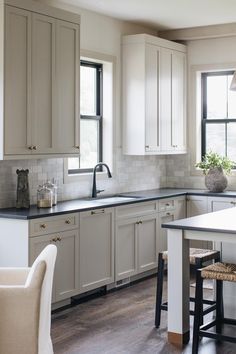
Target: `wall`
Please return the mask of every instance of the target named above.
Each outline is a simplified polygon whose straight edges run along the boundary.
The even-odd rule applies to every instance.
[[[165,186],[166,177],[165,162],[165,157],[127,157],[122,155],[121,144],[120,81],[121,66],[120,61],[121,49],[120,44],[122,35],[126,34],[143,33],[156,34],[155,30],[120,21],[88,11],[71,6],[65,5],[62,2],[53,0],[38,0],[38,1],[63,8],[81,14],[81,49],[108,54],[116,57],[116,94],[115,131],[114,158],[115,166],[114,177],[110,181],[106,178],[98,182],[98,187],[106,190],[106,193],[112,193],[135,190],[157,188],[161,186]],[[16,174],[15,172],[17,168],[28,168],[30,171],[29,178],[31,197],[31,203],[36,203],[36,196],[37,186],[47,180],[53,177],[57,180],[59,188],[59,200],[71,199],[90,195],[92,182],[91,176],[86,180],[65,184],[63,180],[63,159],[45,159],[47,160],[7,161],[0,161],[0,207],[9,207],[15,205],[16,191]]]
[[[193,102],[192,97],[193,95],[191,87],[192,81],[191,73],[193,66],[198,66],[213,65],[219,68],[222,64],[236,68],[236,37],[230,37],[226,38],[209,39],[197,40],[187,42],[188,50],[188,94],[189,92],[188,101],[188,140],[189,152],[187,155],[171,156],[167,156],[166,159],[167,187],[174,187],[205,188],[204,181],[204,177],[199,173],[195,173],[193,165],[194,165],[193,161],[196,161],[194,149],[195,145],[194,138],[195,131],[193,131],[196,118],[193,111]],[[228,189],[236,189],[236,172],[230,179],[229,177],[229,182]]]

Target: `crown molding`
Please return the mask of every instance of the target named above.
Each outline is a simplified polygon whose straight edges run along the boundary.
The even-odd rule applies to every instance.
[[[177,40],[182,41],[197,40],[201,39],[220,38],[236,36],[236,23],[231,23],[227,24],[215,25],[189,28],[173,30],[169,30],[161,31],[158,32],[158,36],[169,40]]]

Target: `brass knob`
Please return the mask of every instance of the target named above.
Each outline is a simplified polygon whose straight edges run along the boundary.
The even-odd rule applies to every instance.
[[[170,206],[170,204],[168,203],[166,203],[166,206]]]
[[[167,211],[166,215],[169,216],[172,214],[168,212]]]
[[[142,221],[138,222],[141,224],[142,224]]]
[[[80,146],[75,146],[75,148],[79,150],[80,148]]]
[[[66,224],[70,224],[71,222],[69,219],[65,221]]]
[[[37,146],[33,146],[33,150],[37,150]]]
[[[61,241],[61,237],[57,237],[57,241]]]
[[[40,228],[45,229],[46,228],[46,224],[42,224],[41,223]]]
[[[58,239],[56,237],[51,240],[53,242],[57,242]]]
[[[32,151],[33,150],[33,146],[29,146],[28,149]]]

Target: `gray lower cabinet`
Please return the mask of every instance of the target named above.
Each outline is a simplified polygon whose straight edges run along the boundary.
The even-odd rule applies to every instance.
[[[56,244],[58,252],[55,267],[53,289],[52,302],[58,302],[69,298],[74,295],[78,294],[79,284],[78,280],[79,278],[78,272],[79,272],[78,260],[78,256],[79,238],[78,230],[72,230],[70,231],[60,232],[53,234],[39,236],[30,238],[30,266],[34,261],[35,259],[45,247],[49,244]]]
[[[80,234],[79,257],[79,267],[80,293],[85,292],[114,282],[114,208],[106,208],[104,209],[98,209],[80,213]]]
[[[154,268],[157,266],[157,245],[158,223],[158,219],[157,214],[153,214],[149,215],[140,216],[140,217],[117,220],[116,225],[115,250],[115,280],[118,281]]]

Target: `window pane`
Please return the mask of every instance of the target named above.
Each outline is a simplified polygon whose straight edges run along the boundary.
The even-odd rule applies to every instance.
[[[212,151],[221,155],[225,155],[225,124],[206,124],[206,152],[211,151]]]
[[[227,156],[232,160],[236,162],[236,123],[231,123],[227,124]]]
[[[233,91],[229,89],[232,79],[233,75],[229,75],[228,78],[228,118],[236,118],[236,91]]]
[[[81,74],[80,81],[81,79],[80,88],[80,106],[81,104],[80,110],[82,115],[96,115],[96,68],[84,66],[82,64],[81,69]]]
[[[221,76],[211,76],[207,77],[207,118],[211,118],[215,119],[220,118],[226,118],[227,116],[227,97],[228,83],[226,74]]]
[[[80,164],[80,168],[83,169],[92,168],[99,162],[98,159],[98,152],[99,130],[99,124],[97,120],[85,119],[81,119],[80,123],[81,133],[80,140],[81,138],[81,147]]]

